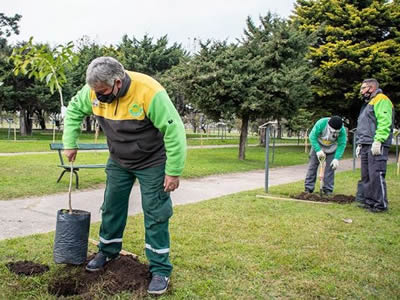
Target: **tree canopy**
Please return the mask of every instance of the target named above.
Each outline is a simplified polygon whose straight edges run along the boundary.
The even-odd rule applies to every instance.
[[[327,114],[334,113],[347,117],[354,127],[361,104],[359,98],[359,90],[362,80],[373,77],[379,81],[385,92],[394,102],[400,97],[400,55],[400,1],[374,0],[365,1],[313,0],[297,0],[292,21],[299,26],[299,29],[314,36],[309,57],[315,68],[315,80],[311,83],[316,102],[312,106],[325,110]]]

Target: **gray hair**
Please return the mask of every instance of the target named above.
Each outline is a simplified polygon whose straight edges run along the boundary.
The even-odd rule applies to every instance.
[[[104,57],[99,57],[93,60],[89,65],[86,72],[86,81],[89,86],[93,88],[96,84],[106,84],[109,86],[113,86],[116,79],[122,80],[125,76],[125,72],[124,68],[120,62],[114,58],[110,57]]]
[[[379,84],[377,80],[373,78],[368,78],[370,79],[366,79],[361,83],[365,83],[369,85],[369,86],[373,85],[371,86],[375,87],[375,89],[378,89],[379,88]]]

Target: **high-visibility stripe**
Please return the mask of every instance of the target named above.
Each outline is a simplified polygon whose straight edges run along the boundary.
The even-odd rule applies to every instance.
[[[382,194],[382,200],[384,208],[387,208],[387,204],[385,200],[385,194],[384,183],[383,172],[379,172],[380,176],[378,177],[380,177],[380,181]]]
[[[159,249],[155,249],[150,245],[146,243],[145,247],[153,252],[154,252],[158,254],[163,254],[168,253],[170,249],[169,248]]]
[[[116,242],[122,243],[122,238],[119,238],[108,240],[101,237],[100,236],[100,241],[104,244],[105,244],[118,243]]]

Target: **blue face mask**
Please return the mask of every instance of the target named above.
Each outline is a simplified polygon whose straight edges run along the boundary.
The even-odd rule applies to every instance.
[[[96,92],[96,96],[99,101],[105,103],[111,103],[115,100],[116,96],[116,95],[113,94],[114,89],[115,85],[115,80],[111,91],[111,92],[107,94],[101,94]]]

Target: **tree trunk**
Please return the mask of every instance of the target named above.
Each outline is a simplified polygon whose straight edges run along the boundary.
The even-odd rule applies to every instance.
[[[276,138],[278,139],[282,139],[282,126],[280,121],[278,118],[277,130],[277,134]]]
[[[239,160],[244,160],[245,158],[245,154],[246,146],[248,131],[249,118],[248,116],[244,116],[242,119],[241,132],[240,136],[239,153]]]
[[[32,122],[31,115],[28,110],[24,109],[21,109],[20,114],[20,132],[21,136],[25,136],[32,135]]]
[[[37,117],[39,122],[39,125],[42,130],[45,130],[46,128],[46,124],[44,115],[44,111],[42,110],[40,110],[36,112]]]
[[[266,142],[265,135],[266,128],[260,128],[259,133],[260,134],[259,139],[259,143],[260,145],[265,147]]]

